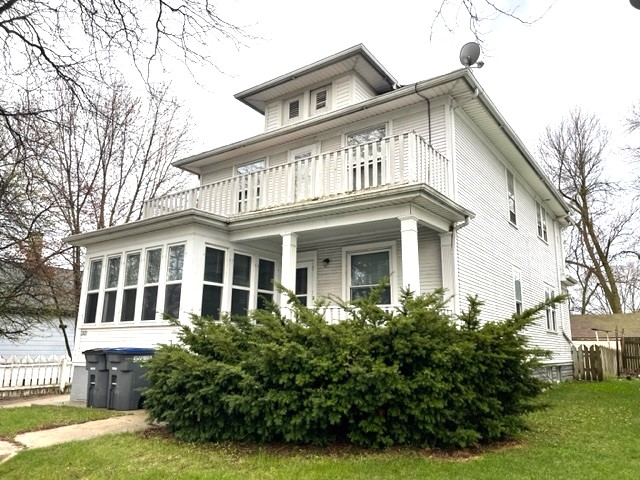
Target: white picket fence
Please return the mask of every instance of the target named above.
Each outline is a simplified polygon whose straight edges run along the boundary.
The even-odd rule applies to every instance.
[[[65,356],[40,356],[34,357],[26,356],[22,357],[12,356],[5,358],[0,356],[0,397],[19,396],[35,393],[56,392],[64,392],[71,383],[72,367],[71,361]]]

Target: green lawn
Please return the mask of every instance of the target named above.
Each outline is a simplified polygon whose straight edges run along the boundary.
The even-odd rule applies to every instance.
[[[91,409],[66,406],[30,406],[32,407],[0,408],[0,439],[5,440],[10,440],[17,434],[30,431],[46,429],[62,426],[107,418],[116,415],[120,415],[123,413],[102,409]]]
[[[175,479],[365,479],[560,479],[634,479],[640,477],[640,381],[622,381],[596,383],[567,383],[547,391],[541,399],[549,408],[529,415],[531,430],[515,442],[479,452],[458,452],[446,455],[422,450],[397,449],[386,451],[366,451],[344,448],[329,448],[255,447],[236,445],[202,445],[179,443],[160,434],[125,434],[24,452],[0,466],[0,476],[3,480],[16,479]],[[5,411],[0,409],[0,424],[4,424]]]

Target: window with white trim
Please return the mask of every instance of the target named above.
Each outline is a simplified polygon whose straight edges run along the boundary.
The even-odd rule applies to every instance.
[[[121,322],[129,322],[135,320],[135,315],[137,294],[140,262],[140,252],[134,252],[126,254],[124,283],[121,313]]]
[[[249,309],[251,278],[251,270],[252,256],[235,253],[234,255],[232,285],[231,308],[230,314],[235,315],[239,315],[246,316]]]
[[[142,312],[141,320],[156,320],[158,291],[160,276],[160,271],[162,252],[162,248],[154,248],[146,250],[145,284],[143,291]]]
[[[381,250],[362,252],[352,252],[348,253],[348,278],[349,298],[352,300],[369,295],[373,287],[377,286],[383,279],[390,280],[390,265],[391,249],[381,249]],[[388,284],[381,292],[380,304],[391,304],[391,288]]]
[[[201,315],[219,319],[222,306],[222,300],[224,283],[225,265],[226,251],[211,247],[207,247],[205,253],[205,259],[201,311]]]
[[[382,145],[380,141],[386,136],[386,125],[378,125],[373,127],[369,127],[365,129],[347,134],[345,138],[346,144],[350,160],[348,166],[352,180],[352,186],[353,190],[358,190],[369,187],[381,185],[383,180],[382,149]]]
[[[537,226],[537,231],[538,237],[545,241],[548,241],[547,223],[546,212],[540,203],[537,200],[535,203]]]
[[[556,309],[555,305],[547,305],[545,309],[546,317],[546,322],[547,330],[555,332],[557,331],[557,322]],[[555,292],[552,287],[546,286],[545,289],[545,301],[549,301],[551,298],[555,297]]]
[[[107,269],[105,281],[105,288],[102,315],[102,323],[109,323],[114,322],[120,270],[121,255],[108,257],[107,262]]]
[[[330,110],[330,103],[331,99],[330,97],[331,87],[332,86],[328,85],[311,91],[310,98],[311,103],[310,108],[311,115],[315,115],[320,114],[326,112]]]
[[[515,309],[516,314],[521,315],[523,310],[522,291],[521,273],[517,270],[514,270],[513,274],[514,284]]]
[[[515,182],[514,177],[511,171],[507,170],[507,184],[508,198],[509,216],[509,220],[512,224],[517,225],[516,206],[516,197]]]
[[[95,323],[97,311],[100,286],[103,259],[95,259],[90,262],[89,280],[87,290],[85,309],[84,323]]]
[[[266,168],[266,158],[262,158],[252,162],[235,166],[235,175],[240,177],[240,183],[238,187],[238,212],[248,211],[253,204],[257,208],[260,203],[260,186],[262,173],[259,173]]]
[[[174,318],[179,318],[181,294],[181,288],[184,266],[184,262],[185,244],[173,245],[169,247],[167,259],[167,273],[165,285],[164,314]]]

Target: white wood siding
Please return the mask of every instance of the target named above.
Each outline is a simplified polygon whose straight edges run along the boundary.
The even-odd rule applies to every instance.
[[[375,92],[359,75],[354,75],[353,79],[353,104],[358,103],[362,101],[367,100],[376,96]]]
[[[282,102],[274,102],[266,106],[265,113],[265,132],[267,132],[279,128],[281,124],[281,115],[280,113],[282,109]]]
[[[455,118],[457,162],[458,202],[474,211],[477,217],[457,232],[459,298],[462,309],[466,309],[466,296],[477,294],[484,303],[482,321],[498,321],[511,315],[515,309],[513,271],[515,267],[521,271],[523,304],[525,309],[544,301],[545,284],[560,292],[558,273],[559,269],[557,224],[548,219],[549,244],[538,238],[535,208],[535,197],[515,172],[517,227],[509,223],[506,183],[506,161],[490,148],[483,137],[458,113]],[[547,332],[545,318],[540,318],[528,333],[534,344],[559,352],[553,360],[558,361],[570,361],[568,344],[559,327],[558,333]],[[558,310],[558,323],[562,316]]]
[[[418,232],[420,272],[420,283],[422,293],[428,293],[438,288],[442,288],[442,266],[440,248],[440,238],[438,234],[432,230],[423,227],[419,227]]]
[[[347,106],[351,104],[351,79],[350,75],[336,80],[334,83],[334,91],[335,95],[334,102],[335,109],[339,109]]]
[[[407,132],[414,131],[427,141],[429,140],[429,124],[427,104],[423,103],[416,109],[415,107],[408,111],[404,112],[402,116],[393,118],[393,125],[394,133]],[[445,112],[445,108],[443,104],[431,107],[431,143],[434,148],[445,156],[447,152],[445,122],[444,118]]]

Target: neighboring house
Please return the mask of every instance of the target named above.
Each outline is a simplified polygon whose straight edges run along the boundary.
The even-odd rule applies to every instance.
[[[59,321],[45,321],[34,325],[31,330],[28,336],[15,340],[11,340],[0,338],[0,356],[6,359],[14,355],[19,357],[56,356],[62,357],[68,355],[63,332],[59,326]],[[73,327],[75,319],[69,317],[63,319],[63,324],[67,326],[67,332],[70,349],[73,349],[74,344],[73,339]]]
[[[599,345],[614,349],[616,348],[616,338],[627,337],[640,337],[640,313],[631,313],[627,314],[602,314],[570,315],[572,338],[575,345]]]
[[[273,287],[274,280],[291,289],[307,304],[331,294],[351,299],[365,294],[384,277],[390,277],[390,286],[383,293],[383,303],[391,307],[397,303],[403,286],[420,294],[443,286],[452,297],[450,309],[457,313],[466,308],[466,296],[477,294],[484,303],[482,320],[498,321],[565,289],[562,235],[569,209],[467,68],[402,87],[362,44],[237,94],[236,98],[265,117],[264,133],[178,161],[174,165],[200,176],[201,187],[146,201],[143,220],[70,237],[67,242],[86,248],[86,265],[77,325],[73,398],[83,398],[87,382],[81,352],[92,347],[149,346],[175,341],[175,332],[163,318],[163,312],[187,322],[191,314],[218,316],[222,311],[243,314],[269,300],[283,301]],[[527,332],[533,342],[554,352],[546,367],[555,378],[572,375],[568,308],[563,304],[551,309]],[[336,305],[326,311],[333,321],[345,316]]]

